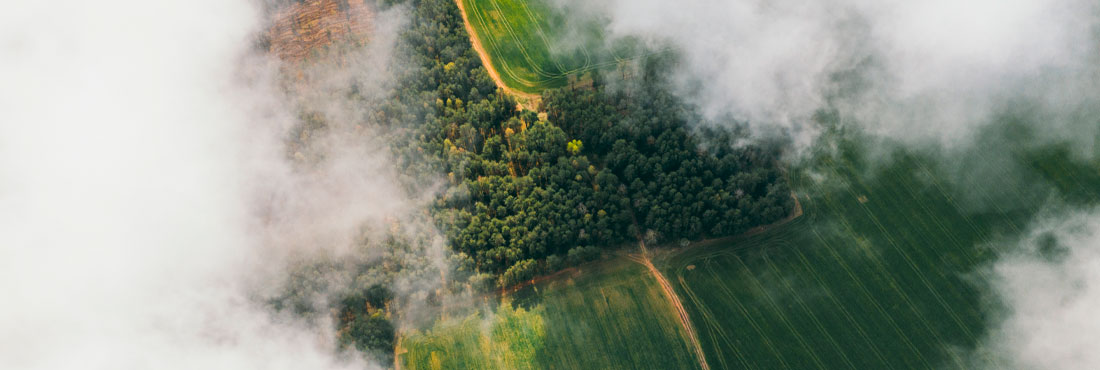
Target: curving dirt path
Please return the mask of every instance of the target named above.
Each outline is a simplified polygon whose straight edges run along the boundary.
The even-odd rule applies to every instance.
[[[680,299],[672,286],[660,271],[651,262],[648,251],[643,240],[639,240],[640,254],[629,254],[629,258],[645,266],[656,279],[669,301],[677,312],[682,325],[687,333],[697,355],[701,368],[705,370],[710,369],[694,328],[689,316]],[[803,210],[796,193],[792,191],[791,196],[795,203],[791,213],[788,217],[769,225],[759,226],[729,239],[742,238],[758,234],[787,223],[803,215]],[[680,253],[693,247],[688,246],[675,252]]]
[[[403,336],[399,331],[396,335],[396,339],[394,355],[394,370],[401,370],[402,366],[401,355],[408,351],[402,346],[402,342]]]
[[[491,78],[498,87],[506,93],[516,98],[520,101],[520,106],[532,110],[537,110],[538,104],[541,99],[541,95],[521,92],[511,88],[506,85],[493,65],[490,56],[484,47],[471,23],[469,19],[462,0],[455,0],[463,20],[464,25],[469,36],[472,45],[482,62]]]
[[[696,353],[700,365],[703,370],[710,370],[709,365],[706,360],[705,354],[698,340],[698,338],[689,316],[672,286],[658,269],[652,263],[649,257],[643,240],[638,242],[642,251],[641,256],[632,256],[631,258],[644,265],[657,280],[662,290],[676,311],[680,320],[681,324],[687,333],[693,347]]]

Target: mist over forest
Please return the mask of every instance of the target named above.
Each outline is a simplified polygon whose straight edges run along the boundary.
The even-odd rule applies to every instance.
[[[836,259],[888,261],[899,245],[929,246],[910,255],[934,255],[946,240],[959,249],[928,257],[948,267],[913,273],[941,306],[940,291],[961,291],[962,313],[982,322],[959,324],[966,337],[910,346],[928,367],[1097,368],[1100,327],[1090,314],[1100,303],[1100,234],[1096,191],[1100,128],[1100,5],[1084,0],[936,1],[916,3],[851,0],[809,1],[494,1],[492,11],[471,7],[485,0],[319,0],[38,2],[15,0],[0,19],[0,285],[0,368],[363,369],[410,367],[423,359],[435,367],[515,368],[612,366],[583,357],[560,359],[573,341],[642,334],[595,344],[610,351],[630,339],[678,352],[655,359],[619,354],[622,367],[660,367],[675,362],[727,368],[714,320],[680,274],[707,270],[717,279],[731,270],[684,261],[725,242],[756,285],[729,293],[843,301],[825,292],[830,282],[807,283],[804,294],[777,293],[805,276],[751,266],[751,243],[811,225],[821,242],[846,232],[858,234]],[[552,15],[565,31],[538,29],[549,51],[539,54],[470,33],[497,23],[478,14],[505,14],[509,6]],[[879,194],[862,192],[896,180],[914,200],[913,215],[877,216]],[[568,309],[646,310],[618,326],[560,314]],[[900,220],[944,233],[909,241]],[[835,193],[851,197],[850,214],[831,219]],[[902,268],[884,263],[868,280],[894,279]],[[551,87],[511,86],[526,71]],[[934,216],[941,199],[951,213],[934,222],[921,217]],[[926,321],[921,328],[935,335],[954,331]],[[475,343],[459,354],[440,343]],[[876,217],[874,228],[858,224],[863,211]],[[792,367],[767,338],[762,338],[780,363]],[[978,237],[954,233],[963,219]],[[907,269],[924,261],[903,253]],[[840,364],[814,357],[817,368]],[[568,69],[578,59],[594,66]],[[560,73],[538,69],[556,63]]]

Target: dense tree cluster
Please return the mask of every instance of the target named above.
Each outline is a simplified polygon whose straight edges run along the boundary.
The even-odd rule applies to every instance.
[[[498,91],[472,49],[456,6],[450,1],[426,0],[410,2],[411,20],[400,47],[404,66],[393,96],[372,113],[372,119],[395,129],[395,148],[412,192],[431,191],[436,184],[423,181],[430,173],[446,173],[445,184],[432,214],[456,253],[457,271],[453,281],[470,281],[480,286],[505,285],[528,278],[545,268],[542,259],[552,255],[568,256],[571,249],[603,245],[618,245],[629,238],[630,215],[628,201],[610,173],[585,155],[583,142],[570,139],[557,125],[539,120],[534,112],[516,110],[516,101]],[[592,258],[593,253],[574,252],[570,262]]]
[[[362,292],[356,292],[345,297],[339,306],[338,322],[339,328],[339,340],[342,346],[351,346],[361,352],[374,354],[386,363],[390,362],[396,334],[395,328],[389,318],[386,307],[393,295],[388,289],[380,285],[375,285]]]
[[[411,174],[444,173],[447,178],[432,214],[456,254],[457,280],[469,280],[479,285],[507,285],[527,279],[540,271],[594,258],[601,248],[615,247],[642,237],[663,241],[730,235],[783,218],[791,208],[790,192],[774,161],[774,150],[749,145],[733,148],[734,133],[713,128],[707,136],[717,139],[703,143],[688,129],[697,123],[691,108],[663,89],[659,78],[641,80],[629,94],[603,88],[597,80],[592,88],[552,90],[543,95],[547,117],[540,120],[534,112],[516,110],[516,102],[496,89],[470,45],[457,7],[449,0],[409,0],[412,18],[401,47],[405,67],[394,97],[373,113],[374,118],[406,131],[405,140],[394,147]],[[422,176],[410,175],[410,189],[429,189]]]
[[[440,271],[432,267],[438,264],[431,257],[432,234],[415,231],[430,225],[395,224],[385,230],[364,229],[360,240],[355,242],[355,250],[332,254],[323,252],[297,256],[295,264],[291,266],[279,290],[267,299],[273,310],[291,313],[304,320],[318,323],[332,318],[342,348],[356,350],[384,363],[392,362],[396,327],[392,321],[394,314],[398,312],[409,318],[409,312],[402,309],[410,304],[410,300],[417,302],[438,300]]]
[[[585,151],[603,163],[610,177],[624,185],[629,204],[639,228],[631,230],[631,234],[649,233],[661,240],[694,239],[740,233],[753,226],[774,222],[786,216],[792,207],[790,191],[775,162],[774,151],[751,145],[734,148],[733,144],[738,138],[732,131],[714,127],[700,128],[702,135],[694,135],[688,131],[692,121],[701,122],[684,104],[661,88],[661,82],[642,81],[639,88],[613,93],[600,89],[548,91],[545,99],[549,117],[571,136],[587,144]]]

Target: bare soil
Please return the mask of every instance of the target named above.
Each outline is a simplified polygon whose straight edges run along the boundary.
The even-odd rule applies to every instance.
[[[346,9],[336,0],[307,0],[289,5],[277,12],[271,26],[266,35],[270,43],[269,51],[285,61],[296,63],[304,61],[314,51],[339,41],[353,41],[366,42],[373,20],[373,13],[362,0],[348,0]]]

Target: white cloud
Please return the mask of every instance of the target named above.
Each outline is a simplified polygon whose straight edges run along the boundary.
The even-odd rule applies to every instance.
[[[257,225],[254,199],[258,181],[280,182],[275,188],[293,187],[277,175],[281,164],[275,138],[293,114],[278,107],[286,99],[270,91],[271,65],[242,66],[256,31],[262,26],[259,11],[251,1],[190,0],[182,1],[15,1],[0,14],[0,180],[0,368],[11,369],[221,369],[332,369],[369,367],[359,359],[335,357],[332,328],[326,322],[308,324],[269,312],[254,301],[252,283],[271,277],[269,242],[277,238]],[[389,189],[385,177],[354,182],[364,189],[323,188],[324,201],[360,200]],[[346,217],[345,213],[321,213],[314,222],[321,229],[333,225],[324,219]],[[252,68],[256,80],[242,81],[242,68]],[[388,211],[400,206],[399,200],[388,203]]]
[[[621,0],[599,10],[609,15],[611,34],[640,36],[672,45],[681,51],[684,61],[678,80],[684,83],[681,89],[712,116],[728,114],[751,123],[758,133],[787,132],[801,145],[809,145],[816,138],[815,126],[807,123],[815,111],[828,105],[839,108],[842,115],[858,121],[867,131],[908,141],[929,139],[950,144],[964,141],[979,126],[989,121],[990,114],[1015,95],[1038,89],[1065,90],[1068,82],[1094,76],[1097,46],[1098,6],[1093,2],[1079,0],[877,1],[855,0],[809,1],[805,0],[754,1],[687,0],[681,1]],[[1094,85],[1090,97],[1099,96]]]
[[[1100,354],[1095,350],[1100,344],[1100,321],[1096,320],[1096,308],[1100,306],[1100,213],[1095,210],[1088,212],[1074,212],[1038,221],[1013,254],[1003,257],[993,265],[992,271],[995,278],[991,283],[995,296],[1008,310],[995,324],[981,350],[999,354],[1007,364],[1019,368],[1054,369],[1100,369]]]

